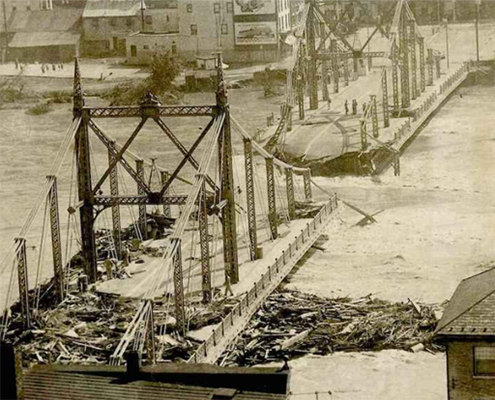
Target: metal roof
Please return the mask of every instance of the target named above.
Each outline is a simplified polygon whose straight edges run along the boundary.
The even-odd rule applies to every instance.
[[[9,32],[47,32],[76,30],[79,28],[79,24],[83,11],[82,9],[58,9],[54,10],[16,11],[13,12],[8,22],[8,28]]]
[[[83,18],[112,17],[128,17],[137,16],[140,11],[140,0],[88,0],[83,13]]]
[[[243,392],[223,389],[160,383],[140,380],[126,381],[111,376],[82,374],[58,371],[48,366],[37,366],[25,373],[23,382],[24,400],[42,400],[70,400],[75,399],[82,400],[86,399],[99,400],[197,400],[211,400],[217,398],[236,400],[282,400],[288,397],[283,394],[275,394],[256,392]]]
[[[440,335],[470,335],[495,336],[495,267],[463,280],[458,286],[447,307],[436,329],[436,333]]]
[[[80,38],[79,34],[68,32],[19,32],[15,33],[9,45],[10,48],[19,48],[42,47],[53,46],[76,45]]]

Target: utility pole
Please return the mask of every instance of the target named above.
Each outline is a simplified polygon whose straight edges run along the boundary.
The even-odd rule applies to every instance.
[[[476,8],[475,28],[476,34],[476,51],[477,61],[479,64],[480,59],[479,50],[479,12],[481,1],[482,0],[476,0],[475,8]]]

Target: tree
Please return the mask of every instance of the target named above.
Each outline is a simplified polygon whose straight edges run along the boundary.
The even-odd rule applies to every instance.
[[[168,52],[166,53],[158,53],[154,55],[150,67],[149,89],[155,94],[159,95],[172,89],[173,82],[174,80],[180,72],[180,66],[176,58],[170,56]]]

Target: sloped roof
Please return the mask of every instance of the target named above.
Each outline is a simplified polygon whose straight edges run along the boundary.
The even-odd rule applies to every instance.
[[[161,399],[174,400],[182,400],[186,399],[195,400],[211,400],[215,395],[226,394],[233,400],[282,400],[288,397],[282,394],[273,394],[257,392],[242,392],[230,389],[219,389],[185,385],[167,384],[140,380],[126,381],[110,376],[100,375],[92,375],[60,372],[50,368],[50,366],[37,366],[26,373],[23,382],[24,400],[42,399],[47,400],[70,400],[74,399],[109,400],[157,400]]]
[[[458,286],[437,326],[436,333],[440,335],[488,335],[495,336],[495,267],[481,273],[465,279]]]
[[[140,10],[140,0],[88,0],[83,13],[83,18],[110,17],[125,17],[136,16]]]
[[[50,11],[46,10],[26,11],[19,11],[17,10],[13,12],[8,23],[8,28],[9,32],[37,32],[72,31],[77,30],[83,10],[81,9],[74,9],[58,9]]]
[[[50,46],[71,45],[76,45],[80,38],[80,34],[69,32],[18,32],[20,33],[15,33],[9,45],[10,48],[17,48],[40,47]]]

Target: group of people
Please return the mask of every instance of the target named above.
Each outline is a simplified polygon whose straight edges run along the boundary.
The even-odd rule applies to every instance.
[[[43,75],[46,72],[50,71],[50,67],[52,71],[62,70],[64,69],[64,65],[63,63],[53,64],[46,64],[42,63],[41,66],[41,71]]]
[[[352,115],[357,115],[358,103],[359,102],[355,99],[353,99],[352,102]],[[345,115],[349,115],[349,104],[347,99],[344,104],[345,111]],[[365,102],[363,102],[362,107],[362,111],[364,115],[365,112],[367,107],[367,103]]]

